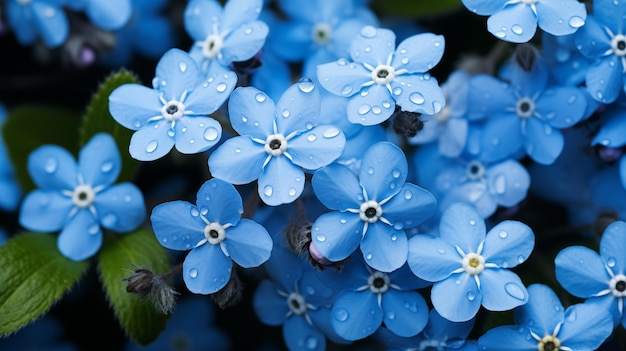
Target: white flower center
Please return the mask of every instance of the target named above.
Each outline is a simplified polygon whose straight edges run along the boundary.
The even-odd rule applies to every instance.
[[[268,136],[266,140],[264,148],[267,153],[273,156],[280,156],[286,151],[287,147],[287,141],[285,137],[281,134],[273,134]]]
[[[613,37],[611,41],[611,46],[615,55],[620,56],[626,56],[626,38],[623,34],[618,34],[614,36]]]
[[[208,59],[213,59],[219,55],[223,46],[223,39],[221,35],[217,34],[210,34],[205,40],[202,45],[202,52],[204,56]]]
[[[312,30],[312,37],[314,42],[320,45],[324,45],[330,41],[332,34],[332,29],[329,24],[324,22],[320,22],[315,25]]]
[[[485,174],[485,168],[483,164],[479,161],[477,160],[472,160],[467,164],[466,169],[466,177],[473,181],[478,180],[483,178]]]
[[[538,2],[540,0],[521,0],[522,3],[528,5],[532,5]]]
[[[226,239],[226,234],[225,230],[223,226],[216,222],[212,222],[207,224],[204,229],[203,233],[206,239],[209,243],[214,245],[219,244]]]
[[[361,220],[369,223],[374,223],[382,216],[383,212],[382,208],[379,203],[373,200],[369,200],[361,204],[359,211],[359,215]]]
[[[185,108],[184,104],[176,100],[172,100],[165,103],[161,109],[161,113],[164,119],[170,121],[174,121],[182,117],[183,117]]]
[[[485,268],[485,261],[484,257],[478,254],[474,253],[469,253],[463,257],[462,262],[463,268],[465,272],[471,275],[477,275],[483,272]]]
[[[545,335],[544,337],[539,340],[537,347],[538,351],[559,351],[560,349],[561,343],[559,339],[555,336],[553,335]]]
[[[626,276],[622,274],[618,274],[618,275],[613,276],[609,282],[609,287],[613,296],[620,298],[626,296]]]
[[[528,118],[532,116],[534,114],[535,110],[535,102],[531,99],[527,97],[525,97],[518,100],[516,106],[516,112],[519,117],[524,118]]]
[[[85,208],[91,206],[95,199],[96,192],[94,190],[90,185],[86,184],[82,184],[77,186],[74,190],[72,194],[72,201],[74,205],[80,208]]]
[[[377,84],[381,85],[385,85],[391,83],[395,78],[396,74],[395,70],[392,66],[386,65],[378,65],[371,73],[371,77],[373,81]]]
[[[370,290],[374,293],[379,294],[385,293],[389,289],[390,285],[390,279],[387,274],[377,271],[373,273],[368,277],[368,286]]]
[[[290,310],[296,315],[303,315],[307,312],[307,308],[306,301],[302,295],[296,292],[292,292],[288,295],[287,299],[287,303]]]

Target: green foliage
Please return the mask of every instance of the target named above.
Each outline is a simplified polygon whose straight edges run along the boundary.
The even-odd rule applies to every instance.
[[[13,237],[0,248],[0,311],[0,336],[6,336],[18,330],[47,312],[52,305],[59,300],[82,275],[88,266],[86,261],[76,262],[69,259],[60,254],[56,246],[56,235],[27,233]]]
[[[76,155],[79,147],[77,142],[79,134],[80,120],[79,115],[68,110],[51,106],[33,105],[25,105],[12,108],[9,112],[7,118],[3,125],[2,132],[9,157],[14,167],[17,178],[22,188],[26,192],[36,188],[27,170],[27,162],[29,154],[37,148],[45,144],[55,144],[65,148]]]
[[[112,306],[121,325],[129,336],[139,344],[146,345],[155,339],[164,328],[168,317],[157,312],[151,303],[143,300],[138,296],[126,292],[126,283],[122,280],[129,276],[135,267],[147,267],[157,274],[161,274],[169,270],[169,261],[165,251],[151,232],[145,229],[140,229],[134,232],[108,237],[104,244],[99,257],[99,270],[107,297]]]
[[[117,182],[132,181],[140,162],[130,157],[128,149],[133,131],[122,126],[114,120],[109,111],[108,105],[109,103],[108,99],[111,92],[121,85],[135,83],[139,83],[138,78],[130,72],[122,69],[122,70],[112,73],[100,86],[98,90],[92,98],[89,106],[86,111],[80,133],[80,140],[82,145],[86,144],[96,133],[103,132],[113,135],[122,158],[122,164],[120,176],[118,178]]]
[[[418,18],[426,16],[442,14],[442,13],[455,10],[462,6],[461,0],[373,0],[372,8],[386,16],[393,16]]]

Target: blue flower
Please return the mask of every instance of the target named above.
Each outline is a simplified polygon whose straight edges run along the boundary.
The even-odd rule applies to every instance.
[[[462,0],[463,4],[471,11],[477,14],[489,17],[487,21],[488,31],[498,38],[509,42],[520,43],[527,42],[533,38],[538,25],[544,31],[554,35],[565,35],[574,33],[584,24],[587,14],[585,5],[576,0],[494,0],[490,1],[474,0]]]
[[[487,232],[485,222],[472,206],[464,203],[456,203],[448,207],[441,217],[438,237],[426,234],[414,235],[409,241],[409,251],[408,262],[411,269],[418,277],[434,283],[431,293],[431,299],[434,307],[440,315],[449,320],[457,322],[469,320],[475,316],[481,305],[491,311],[500,311],[509,310],[524,304],[528,301],[527,291],[519,277],[508,269],[516,266],[527,259],[534,247],[534,236],[532,230],[521,222],[510,220],[501,222]]]
[[[439,112],[445,104],[444,95],[436,80],[428,72],[442,59],[444,48],[444,37],[430,33],[417,34],[402,41],[396,49],[394,31],[365,25],[350,44],[350,56],[354,62],[348,62],[344,57],[334,62],[319,65],[317,71],[318,80],[323,87],[334,94],[350,98],[348,106],[348,117],[352,123],[367,125],[378,124],[388,119],[394,111],[397,103],[405,111],[422,113],[431,115]]]
[[[606,228],[601,238],[599,254],[585,246],[571,246],[562,250],[555,258],[556,271],[556,277],[559,282],[568,292],[577,297],[587,299],[585,302],[596,309],[609,311],[613,316],[615,324],[620,323],[626,327],[626,315],[624,311],[624,297],[626,297],[626,249],[626,222],[620,221],[615,221]]]
[[[0,132],[0,195],[0,209],[11,211],[15,210],[18,206],[21,200],[22,194],[22,190],[17,180],[14,168],[7,152],[5,143],[2,135]],[[7,115],[7,110],[0,102],[0,130],[6,119]]]
[[[174,147],[183,154],[193,154],[208,150],[220,140],[222,129],[219,123],[208,115],[220,108],[229,96],[236,82],[237,76],[233,74],[202,78],[196,63],[187,53],[177,49],[171,49],[163,55],[156,68],[156,76],[153,81],[153,89],[137,84],[124,84],[113,91],[109,97],[109,110],[114,119],[123,126],[136,131],[131,138],[129,150],[132,157],[142,161],[150,161],[163,157]]]
[[[249,219],[241,219],[243,208],[241,197],[233,185],[218,179],[212,179],[205,182],[198,191],[196,205],[183,201],[173,201],[158,205],[152,210],[151,219],[155,235],[161,245],[169,249],[184,251],[190,250],[183,262],[183,279],[189,291],[199,294],[212,294],[223,288],[229,281],[234,262],[244,268],[257,267],[269,259],[273,244],[271,238],[263,226]]]
[[[68,36],[69,32],[69,25],[68,20],[62,7],[66,1],[64,0],[34,0],[30,1],[8,0],[6,3],[6,13],[8,25],[12,30],[18,42],[22,45],[29,45],[34,43],[38,38],[42,39],[44,44],[48,47],[57,47],[64,43]]]
[[[552,289],[542,284],[533,284],[528,287],[529,299],[527,304],[518,308],[514,312],[516,325],[496,327],[490,330],[478,339],[479,349],[483,351],[508,349],[522,351],[549,350],[596,350],[609,336],[613,330],[610,313],[587,303],[573,305],[565,309]]]
[[[131,0],[63,0],[69,8],[75,11],[83,11],[85,14],[94,25],[100,28],[108,31],[112,31],[120,29],[126,25],[130,19],[133,11]]]
[[[268,26],[258,18],[263,6],[263,0],[228,0],[223,7],[217,0],[192,0],[187,3],[184,14],[184,27],[194,43],[189,52],[192,57],[198,62],[202,72],[208,77],[225,74],[233,74],[230,63],[248,60],[258,53],[265,43],[269,30]]]
[[[19,223],[28,230],[40,232],[55,232],[61,230],[57,243],[60,252],[65,256],[75,261],[84,260],[94,255],[101,247],[103,236],[101,227],[121,233],[128,232],[138,227],[145,218],[145,208],[143,196],[140,190],[132,183],[121,183],[112,185],[119,175],[121,167],[121,158],[114,140],[109,134],[97,134],[81,149],[77,162],[71,153],[57,145],[42,145],[29,155],[27,166],[33,181],[39,188],[28,193],[22,203],[19,216]]]
[[[232,126],[240,135],[227,140],[214,151],[209,158],[208,163],[212,175],[234,184],[245,184],[258,179],[258,193],[264,203],[273,206],[292,202],[302,194],[305,182],[304,170],[311,171],[318,169],[336,160],[342,153],[345,143],[345,137],[342,131],[332,125],[317,125],[320,109],[320,94],[311,80],[305,77],[285,91],[276,104],[264,93],[254,87],[240,87],[235,90],[229,99],[229,115]]]
[[[592,146],[605,148],[622,149],[626,144],[626,138],[622,132],[626,125],[626,101],[625,97],[621,97],[606,107],[600,116],[600,122],[598,131],[591,141]],[[626,157],[620,151],[618,163],[621,182],[623,188],[626,189]]]
[[[332,211],[317,218],[313,224],[311,236],[312,243],[323,256],[331,261],[340,261],[346,259],[359,247],[368,265],[377,270],[387,272],[395,271],[407,261],[407,236],[404,229],[415,227],[432,215],[436,207],[436,200],[430,192],[414,184],[405,183],[408,171],[408,165],[404,154],[400,148],[387,141],[374,144],[362,156],[358,178],[348,167],[335,163],[318,170],[313,176],[312,181],[314,192],[322,203]]]

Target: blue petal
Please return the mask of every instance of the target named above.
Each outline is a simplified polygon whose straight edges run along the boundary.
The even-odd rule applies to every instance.
[[[561,328],[557,336],[561,340],[562,344],[575,350],[597,350],[602,343],[610,336],[613,331],[613,327],[612,318],[606,310],[598,309],[595,305],[581,303],[569,307],[566,311]]]
[[[611,43],[611,38],[606,31],[605,23],[601,22],[600,17],[590,16],[586,20],[586,24],[577,31],[574,37],[575,46],[582,55],[590,59],[597,59],[603,57],[607,51],[612,50]],[[608,6],[611,10],[615,10],[616,6]],[[612,13],[610,17],[614,16]]]
[[[413,74],[409,75],[399,75],[391,84],[396,103],[401,106],[404,111],[415,112],[431,115],[439,113],[445,105],[445,97],[441,88],[438,84],[437,80],[428,74]]]
[[[243,219],[236,225],[226,229],[226,240],[222,242],[223,247],[225,248],[232,260],[242,267],[247,268],[256,267],[268,260],[271,254],[273,243],[269,234],[262,225],[248,219]]]
[[[209,117],[184,117],[176,121],[175,130],[175,146],[178,151],[184,154],[193,154],[205,151],[217,144],[221,138],[222,130],[220,123],[214,119]]]
[[[484,16],[488,16],[493,14],[502,9],[506,5],[509,0],[496,0],[492,1],[476,0],[462,0],[462,3],[471,11],[479,15]]]
[[[62,8],[46,2],[37,1],[31,3],[31,8],[34,14],[34,19],[44,42],[48,47],[56,47],[64,43],[68,37],[69,29],[68,20]],[[23,5],[18,6],[23,7]]]
[[[524,135],[522,134],[521,121],[519,117],[513,113],[504,113],[494,116],[488,119],[483,127],[481,142],[482,157],[485,162],[494,162],[513,157],[518,152],[522,149],[524,142]],[[535,119],[529,117],[529,121]]]
[[[225,3],[220,21],[221,30],[229,32],[238,28],[243,27],[246,23],[251,22],[256,20],[263,9],[263,0],[230,0]]]
[[[484,74],[479,74],[469,79],[469,84],[467,101],[471,101],[467,107],[467,113],[468,119],[473,120],[482,119],[486,117],[490,118],[508,107],[515,106],[517,99],[511,90],[508,84],[492,76]]]
[[[543,121],[536,118],[530,118],[525,125],[526,135],[524,146],[528,155],[535,161],[541,164],[552,164],[561,153],[564,145],[564,138],[560,130],[552,127]]]
[[[322,87],[333,94],[346,97],[351,96],[359,92],[364,84],[372,81],[371,72],[358,63],[351,63],[341,57],[338,61],[330,63],[322,64],[317,66],[317,77]]]
[[[280,156],[273,156],[263,170],[258,179],[258,192],[260,197],[263,202],[271,206],[275,206],[292,202],[301,195],[304,188],[304,172],[300,167],[293,164],[284,154]]]
[[[382,272],[391,272],[401,267],[407,261],[408,245],[406,234],[404,231],[395,229],[387,224],[378,221],[374,223],[370,223],[364,237],[361,242],[360,248],[366,263],[371,267]]]
[[[25,10],[23,4],[16,2],[6,2],[6,17],[9,26],[13,32],[18,43],[22,45],[31,45],[37,38],[39,28],[32,25],[32,11]],[[62,44],[65,40],[69,26],[65,24],[65,35],[61,38],[57,38],[57,40],[53,40],[46,44],[52,47]],[[63,14],[63,11],[54,9],[58,13]],[[48,6],[50,5],[46,4],[44,5]]]
[[[512,160],[507,160],[489,167],[487,171],[488,175],[489,190],[489,194],[495,198],[498,204],[508,207],[513,206],[517,204],[526,198],[530,184],[530,176],[526,168],[516,161]]]
[[[363,339],[371,335],[380,327],[383,317],[383,310],[378,306],[377,299],[378,295],[367,291],[357,292],[347,291],[342,294],[336,299],[331,312],[331,324],[338,335],[347,340],[353,341]]]
[[[85,11],[89,18],[96,26],[108,31],[111,31],[120,29],[126,25],[130,19],[133,10],[130,0],[109,0],[105,1],[88,1]]]
[[[243,206],[240,194],[233,185],[220,179],[214,178],[205,182],[198,191],[196,204],[206,219],[210,222],[216,222],[222,225],[229,224],[236,225],[239,221],[243,212]]]
[[[19,223],[25,228],[32,231],[43,232],[52,232],[60,230],[68,217],[68,215],[74,206],[70,198],[61,194],[59,191],[49,191],[36,189],[26,195],[22,202],[19,213]]]
[[[383,320],[387,328],[397,335],[404,337],[414,336],[424,329],[425,325],[427,324],[429,311],[426,303],[422,295],[415,291],[399,291],[391,289],[382,295],[382,305],[384,313]]]
[[[403,151],[397,146],[389,142],[379,142],[370,147],[363,156],[359,176],[359,180],[367,194],[369,200],[381,201],[398,193],[406,180],[408,172],[408,165]]]
[[[264,263],[265,270],[276,285],[284,291],[292,291],[294,288],[301,280],[303,271],[302,270],[303,262],[293,251],[278,243],[275,247],[273,247],[270,259]]]
[[[81,209],[69,220],[59,235],[57,243],[59,251],[65,256],[74,261],[81,261],[91,257],[98,251],[102,244],[103,239],[101,230],[98,225],[97,221],[88,209]]]
[[[219,23],[223,10],[221,4],[214,0],[192,0],[185,6],[184,17],[184,26],[186,31],[194,41],[201,41],[205,40],[207,36],[213,33],[213,27],[215,23]]]
[[[133,183],[120,183],[98,192],[94,204],[100,222],[103,227],[109,229],[119,232],[127,232],[136,229],[144,220],[146,216],[146,210],[143,196],[140,190]]]
[[[66,149],[56,145],[43,145],[30,153],[27,163],[28,170],[34,183],[40,188],[44,189],[59,190],[73,190],[78,183],[77,174],[77,165],[73,155],[69,153]]]
[[[615,148],[626,145],[626,133],[622,133],[625,128],[626,130],[626,118],[624,118],[624,110],[621,108],[607,108],[602,115],[602,120],[600,128],[591,141],[591,145],[595,146],[599,144],[605,146]]]
[[[435,283],[431,290],[431,298],[433,306],[442,317],[454,322],[465,322],[475,317],[481,305],[483,299],[481,290],[479,290],[473,277],[465,273],[457,273],[442,281]]]
[[[547,90],[537,99],[535,107],[551,126],[558,128],[567,128],[572,126],[582,119],[584,116],[587,101],[584,95],[578,88],[570,87],[559,87]]]
[[[281,96],[276,105],[276,118],[277,132],[286,136],[293,132],[302,131],[310,129],[316,124],[319,117],[321,106],[321,102],[320,91],[309,78],[304,77],[297,83],[290,86]]]
[[[102,186],[107,186],[116,181],[121,169],[121,157],[114,139],[109,134],[99,133],[92,137],[88,143],[80,150],[78,161],[79,171],[82,176],[85,183],[93,187]]]
[[[344,211],[350,208],[357,209],[363,201],[361,188],[357,178],[348,167],[339,164],[333,163],[315,172],[312,178],[312,184],[315,194],[322,204],[330,209]]]
[[[193,90],[200,82],[201,77],[196,63],[189,54],[179,49],[170,49],[163,55],[157,65],[156,74],[153,80],[154,87],[163,93],[165,100],[174,100],[183,102],[184,93]]]
[[[451,118],[446,122],[446,126],[439,136],[439,149],[441,154],[448,157],[456,157],[460,155],[466,145],[469,128],[467,119],[463,118]],[[431,124],[435,124],[434,120]]]
[[[359,34],[352,41],[350,47],[350,55],[353,61],[367,64],[374,68],[380,65],[386,65],[391,63],[389,60],[395,48],[396,38],[395,33],[389,29],[381,28],[377,28],[368,25],[362,28]]]
[[[530,6],[524,3],[520,3],[506,7],[489,17],[487,23],[488,31],[498,38],[509,42],[518,43],[525,43],[532,39],[536,32],[537,26],[537,18]]]
[[[479,276],[483,298],[482,304],[487,309],[491,311],[506,311],[522,305],[528,303],[528,293],[521,279],[514,273],[506,269],[493,269],[487,268]]]
[[[425,189],[410,183],[405,183],[401,188],[397,195],[393,196],[388,202],[383,205],[383,217],[390,221],[394,227],[405,228],[411,228],[417,226],[431,217],[435,212],[437,203],[434,195]]]
[[[223,47],[221,51],[221,56],[220,61],[225,64],[237,61],[245,61],[255,56],[263,48],[267,36],[269,32],[269,28],[266,23],[259,21],[255,21],[243,25],[235,29],[224,38]]]
[[[541,29],[551,34],[559,36],[571,34],[578,30],[583,25],[587,15],[585,4],[575,1],[543,1],[535,4],[537,9],[538,17],[538,24]]]
[[[603,103],[607,104],[616,100],[622,88],[624,72],[623,71],[623,66],[620,60],[614,55],[599,59],[587,69],[585,82],[586,84],[587,90],[592,98]]]
[[[341,156],[346,143],[346,138],[342,131],[334,126],[330,125],[319,125],[288,140],[288,147],[287,152],[291,157],[293,163],[307,170],[316,170],[331,163]]]
[[[404,265],[389,274],[392,283],[400,290],[406,291],[419,289],[431,286],[432,282],[427,281],[420,278],[416,276],[410,268],[408,264],[404,264]]]
[[[285,320],[287,315],[290,311],[285,297],[278,294],[277,286],[272,282],[268,280],[262,280],[257,287],[254,293],[252,303],[255,313],[262,323],[273,326],[281,325]]]
[[[203,245],[193,248],[186,257],[183,263],[183,279],[186,286],[192,293],[199,294],[211,294],[217,292],[227,284],[230,279],[233,263],[222,251],[220,245],[214,245],[207,243]]]
[[[361,92],[352,96],[349,100],[347,107],[347,112],[348,120],[352,123],[356,123],[368,126],[379,124],[388,119],[393,113],[395,108],[395,104],[394,100],[386,86],[377,84],[363,88]]]
[[[308,322],[303,316],[293,315],[284,322],[283,327],[283,335],[285,343],[289,350],[296,351],[322,351],[326,350],[326,340],[324,334],[319,330],[310,324]]]
[[[230,119],[233,129],[241,135],[249,135],[252,137],[260,139],[264,141],[270,135],[274,134],[273,126],[275,109],[275,104],[266,94],[253,87],[241,87],[234,90],[230,97],[228,106]]]
[[[439,315],[436,310],[432,309],[429,314],[428,322],[424,330],[424,334],[429,335],[431,339],[447,340],[452,339],[465,339],[469,335],[473,328],[475,323],[474,319],[464,322],[456,323],[458,322],[452,322]]]
[[[169,153],[175,144],[175,139],[168,134],[170,130],[170,123],[162,119],[161,121],[148,125],[140,129],[133,134],[130,141],[129,150],[131,157],[132,157],[140,161],[152,161],[160,158]]]
[[[624,259],[626,252],[626,223],[622,221],[615,221],[606,228],[602,236],[600,243],[600,255],[610,269],[616,274],[623,274],[626,270],[626,259]]]
[[[295,21],[281,22],[273,24],[271,30],[267,43],[267,47],[279,57],[288,62],[301,61],[310,54],[312,41],[311,34],[312,27],[311,23],[302,23]],[[274,35],[274,33],[280,33],[280,35]]]
[[[237,78],[236,74],[218,74],[207,79],[201,84],[194,87],[189,87],[189,89],[193,89],[185,99],[184,103],[186,110],[194,112],[189,114],[194,116],[211,114],[219,109],[229,97],[235,87],[237,82]]]
[[[109,112],[116,121],[126,128],[134,130],[138,130],[147,123],[150,118],[162,115],[161,111],[162,103],[159,99],[160,91],[137,84],[125,84],[115,89],[109,96]]]
[[[483,250],[481,254],[487,262],[496,264],[502,268],[512,268],[525,261],[530,255],[534,247],[535,241],[534,235],[530,227],[521,222],[517,221],[508,220],[500,222],[487,232]]]
[[[530,327],[534,333],[541,336],[546,335],[552,335],[557,325],[563,321],[564,313],[564,308],[554,291],[548,286],[541,284],[532,284],[527,289],[529,296],[529,301],[522,307],[515,310],[515,319],[518,324]]]
[[[430,33],[422,33],[404,39],[398,46],[396,50],[396,54],[393,59],[392,64],[395,70],[403,69],[407,69],[409,73],[424,73],[432,69],[441,59],[444,52],[445,40],[443,36]]]
[[[317,218],[313,224],[311,234],[312,242],[322,255],[331,261],[340,261],[346,258],[355,251],[361,242],[364,222],[360,220],[359,216],[351,213],[344,213],[336,211],[324,214]]]
[[[504,344],[507,350],[516,351],[532,351],[537,350],[538,341],[533,338],[529,329],[524,327],[512,326],[500,326],[489,330],[477,340],[480,350],[489,351],[501,351]]]
[[[462,267],[460,255],[456,251],[454,247],[440,238],[425,234],[419,234],[410,238],[408,242],[408,257],[407,261],[410,268],[413,273],[420,278],[428,281],[435,282],[441,281],[449,277],[453,271]]]
[[[472,206],[462,203],[456,203],[449,206],[441,216],[439,231],[441,239],[461,248],[465,254],[476,251],[485,238],[486,232],[485,222]]]
[[[199,242],[205,239],[203,232],[205,224],[199,216],[199,212],[198,208],[187,202],[178,200],[157,205],[152,211],[150,219],[156,238],[161,245],[169,249],[185,251],[193,249]]]
[[[258,178],[263,171],[262,165],[267,157],[271,157],[265,151],[262,145],[254,141],[248,136],[242,137],[234,137],[227,140],[211,153],[208,162],[210,172],[215,177],[223,179],[234,184],[247,184]]]
[[[600,256],[594,251],[588,248],[581,246],[571,246],[562,250],[555,258],[555,271],[558,282],[572,295],[583,298],[587,298],[592,296],[607,288],[610,277],[606,270],[604,263]]]

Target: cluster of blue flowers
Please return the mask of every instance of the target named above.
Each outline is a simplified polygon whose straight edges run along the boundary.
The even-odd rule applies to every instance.
[[[177,14],[187,47],[177,47],[174,21],[164,16],[168,1],[115,0],[0,0],[3,27],[21,46],[43,46],[51,56],[57,49],[76,66],[100,65],[109,69],[131,64],[134,51],[155,61],[150,83],[121,83],[107,95],[104,114],[120,130],[129,132],[128,143],[119,148],[122,133],[97,132],[75,153],[60,145],[44,144],[29,152],[23,164],[35,188],[18,183],[16,145],[0,139],[0,210],[16,214],[18,230],[0,230],[0,246],[20,236],[22,231],[54,234],[59,254],[73,262],[91,261],[101,253],[108,235],[125,235],[146,228],[167,252],[173,268],[168,274],[148,279],[149,298],[182,295],[168,328],[148,346],[166,350],[171,340],[226,350],[234,344],[207,315],[218,313],[201,304],[212,299],[227,315],[234,304],[250,304],[256,322],[281,330],[277,348],[308,351],[332,349],[361,350],[526,350],[555,351],[614,350],[624,346],[626,274],[626,0],[458,0],[451,12],[480,21],[482,34],[494,44],[491,51],[478,59],[463,55],[446,67],[447,36],[430,31],[416,19],[411,33],[392,24],[399,19],[381,16],[380,2],[353,0],[188,0]],[[182,157],[200,163],[201,182],[176,188],[157,172],[148,176],[161,182],[153,190],[140,182],[146,176],[118,180],[128,158],[149,171],[175,168]],[[143,293],[143,282],[136,276],[128,279],[128,293]],[[0,107],[0,124],[11,117],[10,100]],[[549,227],[559,211],[564,217],[565,231]],[[1,328],[0,346],[17,339]],[[190,323],[183,337],[170,327]],[[7,300],[0,289],[0,312]],[[139,346],[129,340],[125,347],[134,350]]]

